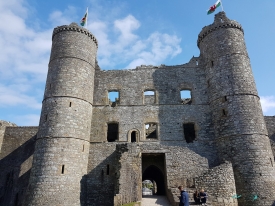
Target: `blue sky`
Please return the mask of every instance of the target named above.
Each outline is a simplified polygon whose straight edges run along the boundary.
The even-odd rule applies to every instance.
[[[183,64],[189,61],[192,56],[199,56],[199,51],[196,44],[197,37],[203,26],[213,23],[214,14],[206,16],[206,10],[217,0],[74,0],[49,0],[45,1],[33,0],[1,0],[0,5],[0,46],[1,50],[0,61],[0,119],[13,122],[20,126],[38,126],[41,107],[41,103],[43,96],[51,45],[51,35],[54,27],[79,21],[84,14],[87,6],[89,7],[88,28],[96,37],[99,43],[98,58],[99,64],[102,69],[132,69],[141,64],[152,65],[158,65],[162,64],[171,65]],[[275,22],[275,0],[223,0],[223,7],[228,17],[241,23],[245,32],[246,43],[263,109],[265,115],[275,115],[275,70],[274,66],[275,48]]]

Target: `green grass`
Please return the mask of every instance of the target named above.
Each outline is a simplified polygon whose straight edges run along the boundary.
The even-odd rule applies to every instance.
[[[140,205],[140,203],[133,202],[131,203],[124,204],[121,206],[134,206],[136,204]]]

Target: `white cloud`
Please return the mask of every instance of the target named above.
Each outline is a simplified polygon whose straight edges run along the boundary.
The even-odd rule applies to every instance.
[[[274,115],[275,111],[275,97],[273,96],[261,96],[260,99],[261,104],[264,115]]]
[[[88,27],[96,37],[99,43],[98,58],[98,62],[102,69],[114,69],[118,65],[124,64],[128,66],[124,68],[132,69],[142,64],[147,64],[158,65],[164,62],[167,58],[172,58],[182,52],[180,45],[181,39],[175,35],[171,35],[169,34],[156,32],[149,34],[149,38],[143,38],[135,33],[140,28],[141,24],[133,15],[129,15],[124,18],[118,19],[113,22],[94,21],[89,24]]]

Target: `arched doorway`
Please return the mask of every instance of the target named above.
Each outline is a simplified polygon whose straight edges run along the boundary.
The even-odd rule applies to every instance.
[[[143,173],[142,177],[142,181],[146,180],[150,180],[151,182],[155,182],[157,189],[156,194],[159,195],[165,195],[165,191],[164,176],[159,168],[153,165],[152,165],[148,167],[147,167]]]

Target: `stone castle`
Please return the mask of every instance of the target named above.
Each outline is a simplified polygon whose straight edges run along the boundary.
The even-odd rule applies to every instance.
[[[156,187],[155,193],[167,196],[172,205],[178,205],[177,186],[182,185],[192,192],[197,188],[204,188],[209,196],[209,203],[214,206],[270,206],[275,204],[275,167],[274,163],[275,117],[264,117],[262,111],[244,40],[244,31],[238,22],[228,19],[223,11],[215,15],[214,23],[203,28],[198,37],[197,44],[200,50],[200,57],[194,57],[186,64],[171,66],[141,66],[131,70],[101,70],[97,63],[97,54],[98,42],[90,32],[74,23],[55,28],[52,37],[52,47],[39,127],[19,127],[9,122],[1,121],[0,134],[0,205],[7,206],[29,205],[38,206],[46,205],[61,206],[108,206],[140,201],[142,197],[142,180],[151,180]],[[118,96],[114,102],[109,100],[109,92],[116,92]],[[190,98],[184,98],[180,95],[182,91],[190,92]]]

